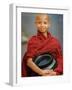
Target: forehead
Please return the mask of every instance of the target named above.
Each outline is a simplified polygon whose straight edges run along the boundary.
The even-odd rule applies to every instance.
[[[36,21],[39,20],[45,20],[43,19],[47,20],[49,19],[49,18],[47,14],[38,14],[36,17]]]

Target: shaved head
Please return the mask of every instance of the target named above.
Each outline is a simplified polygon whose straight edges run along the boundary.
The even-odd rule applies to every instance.
[[[35,22],[37,22],[43,18],[45,18],[50,24],[50,16],[49,18],[48,14],[40,13],[36,15]]]
[[[42,13],[44,14],[40,13],[36,15],[35,22],[36,26],[38,31],[42,33],[47,33],[47,32],[50,27],[50,19],[48,15],[49,14],[46,14]]]

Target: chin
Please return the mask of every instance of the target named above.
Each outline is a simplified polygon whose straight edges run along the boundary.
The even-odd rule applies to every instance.
[[[46,31],[38,31],[42,33],[48,32]]]

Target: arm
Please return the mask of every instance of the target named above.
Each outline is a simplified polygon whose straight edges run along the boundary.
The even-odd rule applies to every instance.
[[[48,76],[51,71],[52,70],[43,70],[38,67],[32,60],[32,58],[29,58],[27,61],[27,66],[33,70],[35,72],[42,76]]]
[[[62,63],[63,58],[59,57],[57,59],[58,64],[57,68],[54,69],[56,70],[54,70],[57,74],[58,75],[64,74],[63,73],[63,61]]]
[[[59,44],[57,51],[57,66],[54,71],[58,74],[56,75],[60,75],[63,74],[63,57],[61,47]]]

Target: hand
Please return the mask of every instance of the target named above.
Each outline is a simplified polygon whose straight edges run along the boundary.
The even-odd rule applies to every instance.
[[[42,70],[41,75],[44,76],[48,76],[52,73],[50,72],[53,72],[53,70]]]
[[[49,71],[47,70],[42,70],[41,75],[43,76],[47,76],[49,73]]]
[[[55,76],[56,74],[57,73],[52,70],[42,70],[42,71],[41,75],[44,76]]]
[[[48,74],[49,76],[53,76],[57,75],[56,72],[53,71]]]

